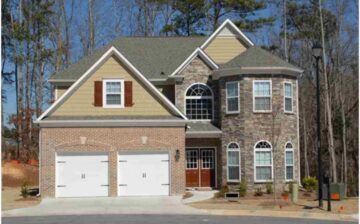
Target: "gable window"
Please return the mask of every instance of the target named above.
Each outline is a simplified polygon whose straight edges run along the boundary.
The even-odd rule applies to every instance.
[[[233,82],[227,82],[226,85],[226,112],[230,114],[231,113],[239,113],[240,109],[239,100],[239,82],[235,81],[231,81]]]
[[[288,82],[285,82],[284,85],[284,111],[287,112],[293,112],[293,92],[292,83]]]
[[[230,143],[229,143],[227,147],[227,168],[228,174],[227,181],[230,182],[240,182],[240,148],[238,144],[234,142]]]
[[[254,151],[255,157],[255,164],[254,162],[255,170],[255,182],[266,182],[272,180],[273,165],[272,164],[272,147],[269,142],[265,141],[261,141],[257,143],[256,143]]]
[[[271,81],[269,80],[254,80],[253,83],[253,108],[254,112],[271,112],[272,108],[272,100],[271,96],[272,92],[271,85]]]
[[[124,107],[124,80],[114,79],[103,80],[103,97],[104,107],[109,108],[120,108]]]
[[[213,95],[212,91],[207,85],[200,83],[196,83],[189,87],[187,91],[186,92],[185,101],[186,111],[186,115],[189,119],[198,120],[212,120],[213,118]]]
[[[289,141],[285,146],[285,179],[288,181],[293,180],[294,176],[294,155],[293,146]]]

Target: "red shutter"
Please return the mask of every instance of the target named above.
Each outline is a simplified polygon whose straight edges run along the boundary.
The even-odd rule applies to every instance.
[[[94,106],[97,107],[102,107],[103,101],[102,103],[103,98],[102,93],[103,93],[102,88],[102,81],[95,81],[94,84]]]
[[[124,90],[125,96],[124,96],[125,98],[125,107],[129,107],[133,106],[132,89],[132,81],[125,81],[124,84],[125,92]]]

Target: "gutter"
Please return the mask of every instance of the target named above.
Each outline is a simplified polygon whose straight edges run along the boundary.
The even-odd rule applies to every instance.
[[[186,125],[186,120],[44,120],[42,121],[35,121],[34,123],[39,125],[41,127],[182,127]]]

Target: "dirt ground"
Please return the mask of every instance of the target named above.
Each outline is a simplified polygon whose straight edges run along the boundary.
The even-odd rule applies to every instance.
[[[28,185],[32,186],[36,186],[38,185],[39,177],[39,170],[38,166],[34,166],[22,163],[18,164],[3,161],[2,164],[2,182],[3,186],[10,187],[18,187],[22,186],[25,181]]]
[[[304,197],[300,191],[300,196],[297,203],[292,203],[290,200],[286,201],[282,199],[277,199],[276,203],[275,203],[272,195],[265,195],[257,197],[250,196],[247,198],[241,198],[236,202],[230,202],[222,198],[215,198],[205,201],[193,203],[190,205],[196,208],[205,209],[240,210],[263,210],[286,211],[316,212],[327,212],[327,201],[324,201],[324,205],[323,209],[318,209],[318,201],[314,199],[314,195]],[[332,201],[332,213],[341,214],[357,214],[359,207],[358,208],[359,198],[349,198],[342,201]]]
[[[3,187],[2,192],[2,210],[8,210],[18,208],[28,207],[36,205],[40,203],[40,198],[38,198],[31,196],[26,199],[22,198],[20,194],[21,187]],[[36,189],[35,192],[37,189],[37,187],[29,187],[29,189]]]
[[[9,162],[4,162],[3,160],[2,165],[2,210],[8,210],[18,208],[33,206],[40,203],[40,199],[35,197],[38,192],[38,166],[34,166],[26,164],[16,164]],[[25,199],[20,195],[21,187],[25,182],[27,182],[29,191],[30,193],[29,197]]]

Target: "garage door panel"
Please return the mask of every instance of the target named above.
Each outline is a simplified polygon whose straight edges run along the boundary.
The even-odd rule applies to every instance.
[[[163,195],[169,195],[169,158],[168,154],[162,153],[151,153],[146,154],[129,154],[119,155],[119,163],[118,176],[119,190],[118,192],[119,196],[140,196]]]
[[[57,176],[56,197],[85,197],[108,196],[108,155],[105,153],[61,153],[57,155]]]

